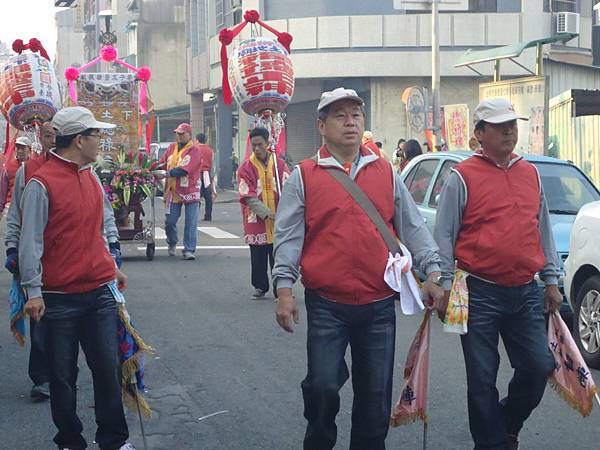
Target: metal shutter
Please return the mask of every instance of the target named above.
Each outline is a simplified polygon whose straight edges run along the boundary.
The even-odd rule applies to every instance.
[[[303,160],[312,157],[321,145],[321,137],[316,126],[318,100],[289,105],[286,111],[286,125],[287,147],[288,154],[292,161],[292,165],[296,165]]]

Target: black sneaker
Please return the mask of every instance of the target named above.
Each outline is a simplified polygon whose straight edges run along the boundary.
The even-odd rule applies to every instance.
[[[37,385],[34,385],[31,390],[30,397],[36,399],[41,400],[45,400],[49,398],[50,398],[49,382],[48,384],[48,382]]]

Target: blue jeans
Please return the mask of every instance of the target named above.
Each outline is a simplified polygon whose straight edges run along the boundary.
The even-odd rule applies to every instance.
[[[349,343],[352,357],[352,383],[354,393],[350,450],[384,450],[390,420],[395,342],[395,306],[392,298],[361,306],[342,304],[323,299],[314,292],[306,290],[305,296],[308,329],[307,338],[308,373],[301,385],[304,399],[304,415],[308,422],[304,443],[304,450],[331,450],[337,441],[337,430],[335,419],[340,407],[339,391],[350,376],[344,357]]]
[[[43,294],[46,310],[41,323],[46,327],[45,334],[50,375],[51,410],[53,420],[58,430],[54,440],[60,449],[65,448],[76,450],[84,449],[88,446],[82,435],[83,426],[77,414],[76,407],[77,394],[75,385],[78,373],[77,364],[80,343],[84,352],[87,363],[92,373],[97,430],[95,438],[101,450],[115,450],[124,444],[129,436],[122,403],[121,392],[117,334],[118,315],[116,300],[106,285],[90,292],[79,294]]]
[[[197,226],[199,211],[199,202],[185,204],[185,208],[184,243],[184,251],[186,251],[194,253],[196,249],[197,235]],[[166,214],[165,223],[165,230],[167,237],[167,244],[170,246],[174,246],[178,243],[177,223],[180,217],[183,204],[181,203],[171,203],[170,213]]]
[[[554,360],[547,343],[547,334],[539,288],[535,282],[518,287],[503,287],[470,276],[467,280],[469,291],[469,308],[468,333],[461,338],[467,376],[469,424],[476,450],[505,450],[507,446],[507,434],[518,434],[526,420],[542,399],[548,377],[554,369]],[[501,336],[512,366],[516,370],[509,384],[507,397],[499,401],[499,395],[496,384],[499,361],[499,336]]]

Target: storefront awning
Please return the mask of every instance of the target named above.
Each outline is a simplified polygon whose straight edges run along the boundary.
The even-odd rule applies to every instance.
[[[475,50],[469,49],[460,57],[454,67],[459,67],[468,66],[485,62],[491,62],[503,59],[512,59],[520,56],[525,49],[537,47],[541,45],[559,42],[566,42],[578,36],[578,33],[563,33],[551,37],[508,45],[485,50]]]

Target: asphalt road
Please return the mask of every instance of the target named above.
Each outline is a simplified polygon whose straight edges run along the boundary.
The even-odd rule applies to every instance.
[[[195,449],[201,450],[300,449],[305,428],[300,383],[305,374],[306,357],[305,350],[306,326],[302,290],[298,285],[295,292],[301,307],[301,322],[290,336],[275,324],[273,299],[251,300],[249,250],[243,248],[240,213],[237,203],[216,204],[213,223],[199,225],[216,227],[239,237],[215,238],[200,230],[196,261],[184,261],[177,257],[169,257],[161,240],[154,261],[146,261],[144,249],[135,244],[123,245],[125,257],[124,269],[130,278],[126,295],[129,310],[137,327],[147,342],[156,348],[156,354],[147,361],[148,399],[154,411],[154,417],[144,422],[149,448],[155,450]],[[37,450],[54,448],[51,440],[55,432],[48,403],[35,403],[28,397],[31,384],[27,374],[28,351],[15,344],[6,325],[0,334],[0,450]],[[455,450],[472,448],[466,411],[466,387],[462,354],[457,336],[442,333],[440,322],[434,321],[430,369],[429,424],[429,449]],[[521,432],[522,449],[567,450],[600,449],[599,414],[595,409],[589,418],[582,418],[548,387],[543,401]],[[91,377],[84,358],[80,356],[78,409],[84,425],[85,436],[91,446],[95,431]],[[408,347],[420,321],[420,316],[405,317],[398,313],[398,321],[394,402],[400,393],[402,368]],[[389,449],[422,449],[422,424],[417,424],[391,429],[387,441]],[[352,391],[349,381],[342,390],[341,410],[338,419],[338,449],[348,448]],[[143,449],[140,427],[136,414],[127,413],[131,439],[138,449]],[[505,393],[511,370],[504,354],[498,382],[501,394]],[[7,271],[0,271],[0,289],[7,298],[10,278]],[[7,300],[0,303],[0,316],[7,318]],[[600,382],[600,372],[594,370],[594,377]]]

